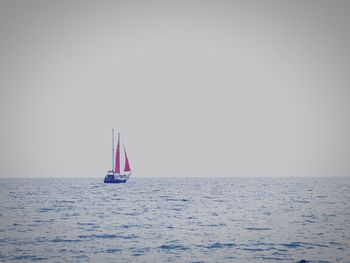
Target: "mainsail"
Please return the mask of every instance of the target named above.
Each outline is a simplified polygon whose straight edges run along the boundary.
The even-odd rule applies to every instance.
[[[116,152],[115,170],[114,172],[118,174],[120,174],[120,142],[119,144],[120,140],[120,135],[118,132],[118,142]]]
[[[123,148],[125,155],[125,167],[124,171],[126,172],[130,172],[131,170],[129,162],[126,151],[124,146],[123,144]]]

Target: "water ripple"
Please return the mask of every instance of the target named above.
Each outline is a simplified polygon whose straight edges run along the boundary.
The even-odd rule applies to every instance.
[[[349,224],[350,178],[157,178],[133,178],[124,185],[104,185],[101,179],[26,179],[16,180],[0,179],[0,262],[30,262],[40,260],[44,262],[223,262],[270,262],[283,261],[296,263],[335,262],[350,262],[350,231]]]

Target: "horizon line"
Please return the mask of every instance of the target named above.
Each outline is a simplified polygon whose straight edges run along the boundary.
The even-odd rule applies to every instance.
[[[213,178],[217,179],[228,178],[350,178],[350,175],[339,175],[331,176],[327,175],[321,176],[323,175],[320,175],[316,176],[221,176],[217,177],[205,176],[156,176],[147,176],[137,177],[133,176],[132,178],[163,178]],[[0,177],[0,181],[2,179],[101,179],[101,177],[70,177],[62,176],[60,177]]]

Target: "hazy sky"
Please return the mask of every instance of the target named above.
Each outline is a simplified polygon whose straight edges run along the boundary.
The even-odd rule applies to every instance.
[[[110,166],[111,128],[119,130],[126,146],[135,177],[158,176],[350,176],[350,1],[95,1],[34,1],[0,0],[0,7],[0,177],[102,177]]]

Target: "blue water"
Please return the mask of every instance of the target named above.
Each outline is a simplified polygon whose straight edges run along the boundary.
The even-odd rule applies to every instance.
[[[311,262],[350,262],[350,178],[217,178],[132,178],[125,185],[102,184],[103,177],[90,179],[0,179],[0,261],[5,262],[17,261],[72,262],[272,262],[280,261],[297,262],[304,260]]]

